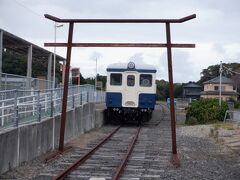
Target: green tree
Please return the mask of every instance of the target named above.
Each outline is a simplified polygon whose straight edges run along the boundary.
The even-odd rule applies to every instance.
[[[175,84],[174,85],[174,97],[177,98],[181,98],[183,93],[183,88],[182,84],[177,83]]]
[[[160,100],[165,101],[169,96],[169,82],[164,80],[156,80],[157,88],[157,99]],[[178,83],[174,83],[174,96],[175,98],[179,98],[182,97],[182,91],[183,93],[182,84]]]
[[[27,56],[25,55],[20,55],[15,53],[11,51],[7,51],[3,53],[3,66],[2,68],[4,73],[14,74],[19,75],[26,76],[27,74]],[[34,59],[32,62],[32,77],[45,76],[47,76],[48,64],[49,63],[45,60],[39,59]],[[60,63],[58,62],[56,62],[56,78],[59,82],[62,78],[62,77],[60,69]]]
[[[27,56],[17,55],[11,52],[8,51],[3,53],[3,61],[2,65],[3,73],[6,73],[19,75],[26,76],[27,72]]]
[[[103,90],[107,89],[106,88],[106,86],[107,76],[99,75],[98,74],[97,79],[98,83],[99,81],[102,82],[103,86]],[[88,84],[95,85],[95,77],[89,77],[85,79],[85,81],[86,83],[84,84]]]
[[[169,83],[167,81],[163,80],[156,80],[157,88],[157,99],[160,100],[165,101],[168,96],[169,98]]]
[[[201,84],[206,81],[216,77],[219,76],[219,70],[220,66],[219,64],[217,65],[212,65],[207,68],[202,70],[201,75],[201,79],[197,82],[200,84]],[[226,70],[229,69],[240,73],[240,63],[223,63],[223,66],[227,68],[224,68],[223,75],[226,77],[231,78],[234,82],[240,86],[239,82],[236,80],[239,80],[239,75],[235,74],[230,71]]]

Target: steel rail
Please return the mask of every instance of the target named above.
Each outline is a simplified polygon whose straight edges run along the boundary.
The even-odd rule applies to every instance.
[[[139,134],[141,129],[141,126],[140,126],[137,131],[134,138],[133,139],[131,143],[128,148],[128,150],[123,159],[121,162],[120,166],[117,169],[115,174],[113,178],[113,180],[118,180],[120,178],[121,174],[122,173],[124,169],[126,164],[129,157],[132,152],[137,140]]]
[[[92,154],[96,151],[104,144],[119,130],[121,126],[120,126],[115,129],[105,138],[91,150],[83,156],[77,161],[65,170],[63,171],[58,175],[52,178],[55,180],[62,180],[74,170],[79,166],[85,162],[86,160],[90,158]]]
[[[193,14],[182,18],[176,19],[62,19],[48,14],[44,14],[45,18],[46,18],[59,23],[180,23],[196,18],[196,14]]]

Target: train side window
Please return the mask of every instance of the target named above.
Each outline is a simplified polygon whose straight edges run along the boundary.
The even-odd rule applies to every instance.
[[[141,74],[140,77],[140,86],[145,87],[151,87],[152,85],[152,75],[148,74]]]
[[[127,86],[134,86],[135,84],[135,76],[133,75],[128,75],[127,78]]]
[[[122,74],[116,74],[118,73],[114,74],[111,74],[110,77],[110,85],[120,85],[118,86],[122,85]]]

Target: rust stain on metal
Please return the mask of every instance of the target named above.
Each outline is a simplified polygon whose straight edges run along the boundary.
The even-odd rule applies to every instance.
[[[135,47],[152,48],[160,48],[167,47],[167,44],[161,43],[72,43],[72,47]],[[195,48],[195,44],[171,44],[171,47],[174,48]],[[51,47],[66,47],[69,45],[66,43],[44,43],[44,46]]]
[[[194,14],[178,19],[61,19],[51,15],[47,14],[44,14],[45,18],[49,19],[56,22],[63,23],[168,23],[180,23],[196,18],[196,14]]]
[[[167,48],[168,66],[169,81],[170,87],[169,92],[170,90],[170,104],[171,122],[172,140],[172,151],[174,155],[177,154],[176,137],[176,125],[174,105],[174,92],[173,81],[172,64],[172,60],[171,43],[170,25],[170,23],[166,23],[166,30]]]
[[[60,130],[59,147],[59,151],[62,152],[64,151],[64,141],[66,118],[67,100],[68,95],[68,91],[69,75],[70,66],[71,56],[71,52],[72,48],[71,44],[72,44],[73,33],[74,23],[70,23],[69,26],[68,42],[67,53],[66,66],[65,70],[64,85],[63,99],[62,106],[61,121]]]
[[[177,155],[178,154],[173,154],[172,157],[172,162],[176,167],[180,167],[181,164],[179,159]]]

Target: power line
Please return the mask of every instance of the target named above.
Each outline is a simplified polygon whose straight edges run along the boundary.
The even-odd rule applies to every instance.
[[[14,2],[20,6],[26,9],[32,13],[42,18],[44,18],[43,15],[41,15],[30,8],[28,7],[16,0],[12,1]]]
[[[238,72],[231,70],[231,69],[224,66],[221,66],[227,70],[227,71],[240,75],[240,72]]]

